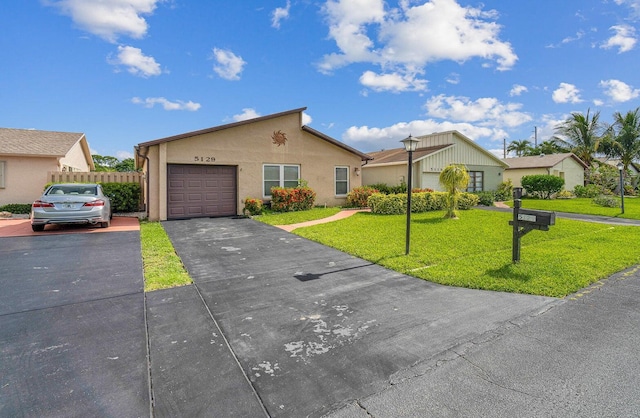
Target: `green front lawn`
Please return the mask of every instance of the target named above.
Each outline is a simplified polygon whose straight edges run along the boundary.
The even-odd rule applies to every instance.
[[[298,229],[294,233],[400,272],[430,281],[454,286],[559,297],[563,297],[621,270],[640,262],[640,227],[624,227],[559,219],[549,232],[533,231],[522,238],[521,263],[512,265],[512,228],[508,224],[512,214],[473,209],[469,211],[461,211],[459,220],[445,220],[441,211],[412,215],[410,255],[404,256],[406,215],[376,215],[368,213],[358,213],[344,220]]]
[[[140,226],[142,257],[145,283],[144,287],[145,291],[149,291],[190,284],[191,280],[164,229],[161,223],[157,222],[142,222]]]
[[[621,214],[621,208],[610,208],[597,205],[593,203],[593,199],[589,198],[557,199],[522,199],[522,208],[545,210],[561,212],[576,213],[605,216],[633,219],[640,219],[640,198],[625,196],[625,214]],[[505,203],[513,208],[513,200]],[[620,201],[619,197],[615,198]]]
[[[310,210],[303,211],[279,213],[280,212],[265,212],[264,214],[253,217],[257,220],[272,225],[289,225],[325,218],[336,214],[342,210],[338,207],[321,208],[317,207]]]

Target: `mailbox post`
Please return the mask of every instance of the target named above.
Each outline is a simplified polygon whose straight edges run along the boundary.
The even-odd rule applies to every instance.
[[[513,194],[514,201],[513,216],[513,220],[508,223],[513,226],[512,253],[512,261],[514,264],[520,262],[521,242],[521,237],[533,230],[549,231],[549,226],[555,225],[555,212],[535,210],[522,209],[521,206],[522,187],[514,187]]]

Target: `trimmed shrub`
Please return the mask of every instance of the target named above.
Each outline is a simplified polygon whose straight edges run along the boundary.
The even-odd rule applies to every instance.
[[[567,190],[562,190],[556,194],[555,197],[557,199],[570,199],[574,197],[573,193]]]
[[[579,198],[594,198],[604,193],[604,189],[602,187],[595,184],[588,184],[587,186],[577,185],[575,186],[574,191],[575,196]]]
[[[390,186],[384,183],[378,183],[370,185],[367,186],[377,190],[383,194],[399,194],[407,192],[407,187],[406,183],[402,183],[396,186]]]
[[[262,200],[253,198],[245,198],[245,205],[243,209],[243,213],[249,215],[254,216],[262,214],[263,210],[263,204]]]
[[[309,210],[313,208],[316,196],[316,193],[310,188],[306,186],[301,186],[294,188],[271,187],[271,210],[278,212],[285,212]]]
[[[388,215],[397,214],[406,214],[407,200],[407,194],[393,194],[387,195],[380,193],[373,193],[368,200],[368,205],[371,209],[371,213]],[[435,191],[433,192],[421,192],[412,194],[412,213],[416,213],[439,210],[444,210],[447,206],[448,193]],[[464,192],[460,194],[460,198],[458,203],[459,209],[466,210],[478,204],[478,199],[476,195]]]
[[[31,204],[9,204],[1,206],[0,207],[0,212],[9,212],[13,214],[29,214],[31,210]]]
[[[407,194],[391,194],[387,195],[380,193],[373,193],[368,200],[368,206],[371,208],[371,212],[377,214],[385,214],[389,215],[396,214],[402,214],[406,213],[407,199]]]
[[[351,190],[347,195],[347,206],[349,207],[362,208],[367,207],[368,204],[367,201],[370,196],[375,193],[379,193],[380,191],[370,186],[363,186],[361,187],[357,187]]]
[[[550,196],[560,191],[564,186],[565,180],[559,177],[551,175],[529,175],[527,176],[523,176],[521,182],[523,187],[529,195],[539,197],[543,199],[550,199]]]
[[[482,192],[477,192],[475,193],[478,198],[478,204],[482,205],[483,206],[493,206],[494,202],[498,200],[496,197],[496,192],[488,191],[480,191]]]
[[[110,198],[113,212],[115,213],[124,212],[136,212],[140,210],[141,194],[141,189],[139,183],[101,183],[104,194]]]
[[[461,210],[468,210],[473,207],[478,205],[479,200],[478,196],[472,193],[464,192],[459,195],[457,204],[457,208]]]
[[[506,180],[508,181],[504,181],[499,184],[498,188],[495,193],[494,201],[507,201],[513,199],[513,184],[511,179]]]
[[[615,208],[620,206],[617,199],[609,195],[600,195],[593,199],[592,202],[597,205],[605,207]]]

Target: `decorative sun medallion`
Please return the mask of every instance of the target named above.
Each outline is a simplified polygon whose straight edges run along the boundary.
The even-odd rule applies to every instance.
[[[286,134],[279,130],[274,132],[272,136],[273,144],[276,144],[278,147],[282,145],[285,145],[287,140]]]

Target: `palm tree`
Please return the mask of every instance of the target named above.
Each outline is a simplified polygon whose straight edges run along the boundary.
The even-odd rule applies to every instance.
[[[608,156],[614,158],[618,159],[624,164],[623,175],[626,173],[630,165],[634,159],[640,158],[640,106],[633,111],[629,111],[623,115],[619,112],[615,112],[613,116],[614,122],[610,128],[609,132],[610,136],[610,143],[608,147]]]
[[[507,152],[515,152],[517,157],[521,157],[532,151],[532,143],[528,140],[515,140],[511,142],[507,148]]]
[[[590,116],[589,108],[586,115],[575,112],[563,122],[558,125],[554,130],[562,137],[554,137],[554,140],[559,146],[567,148],[577,156],[590,167],[591,167],[595,160],[595,155],[600,145],[602,128],[599,121],[600,112],[599,111]]]
[[[442,170],[439,177],[439,181],[445,188],[448,193],[447,202],[447,211],[444,218],[458,219],[456,208],[458,200],[461,190],[467,187],[469,180],[469,175],[464,165],[456,164],[451,164]]]
[[[561,148],[554,140],[548,140],[542,142],[535,147],[529,152],[526,154],[531,156],[536,155],[546,155],[567,152]]]

